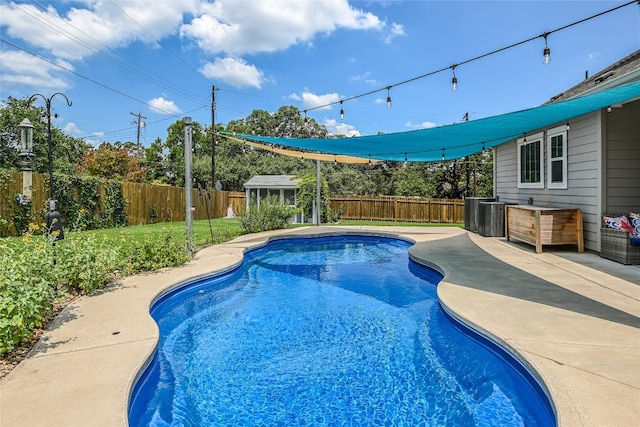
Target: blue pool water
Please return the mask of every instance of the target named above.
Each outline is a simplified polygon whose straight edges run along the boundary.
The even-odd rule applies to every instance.
[[[233,271],[196,281],[164,295],[150,310],[160,329],[160,339],[156,355],[135,386],[130,403],[129,420],[131,426],[523,426],[553,426],[556,422],[549,402],[536,380],[517,362],[502,349],[450,318],[437,303],[436,286],[443,276],[408,259],[410,243],[402,240],[373,236],[336,236],[328,237],[281,239],[246,254],[243,264]]]

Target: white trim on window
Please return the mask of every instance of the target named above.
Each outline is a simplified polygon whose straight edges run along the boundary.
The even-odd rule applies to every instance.
[[[567,134],[566,125],[547,130],[547,185],[549,189],[567,189]]]
[[[518,188],[544,188],[544,152],[543,148],[544,144],[543,132],[527,136],[517,140],[517,176]]]

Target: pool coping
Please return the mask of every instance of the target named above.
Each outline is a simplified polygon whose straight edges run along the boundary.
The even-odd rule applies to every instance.
[[[484,238],[456,227],[331,227],[299,228],[241,236],[233,241],[203,249],[186,266],[126,278],[97,295],[80,298],[62,312],[28,357],[0,382],[0,425],[23,426],[126,426],[129,396],[136,380],[152,357],[158,338],[157,327],[149,315],[150,305],[163,294],[179,285],[216,272],[232,269],[240,263],[245,250],[263,245],[273,236],[293,237],[348,233],[396,236],[417,242],[410,250],[412,258],[436,264],[446,275],[437,288],[441,304],[457,318],[518,354],[543,381],[553,400],[560,426],[640,425],[640,324],[634,323],[640,316],[640,268],[620,265],[621,276],[635,278],[636,269],[638,280],[624,280],[614,274],[606,274],[586,265],[569,260],[554,252],[536,253],[531,247],[510,243],[500,238]],[[507,295],[493,287],[491,266],[508,265],[512,281],[535,277],[561,290],[554,295],[581,301],[576,295],[598,303],[594,313],[585,313],[569,304],[544,300],[545,295],[525,295],[538,292],[536,288],[524,286]],[[470,271],[454,257],[441,255],[456,245],[483,255],[488,266],[484,272]],[[585,253],[583,258],[598,256]]]

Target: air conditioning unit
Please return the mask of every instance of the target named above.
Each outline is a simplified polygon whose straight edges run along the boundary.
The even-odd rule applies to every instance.
[[[479,203],[484,202],[493,202],[496,200],[493,198],[479,197],[465,197],[465,209],[464,213],[465,225],[465,229],[472,232],[478,232]]]

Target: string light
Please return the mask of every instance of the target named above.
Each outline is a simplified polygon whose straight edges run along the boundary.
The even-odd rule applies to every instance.
[[[452,91],[456,91],[458,87],[458,82],[457,77],[455,73],[455,68],[458,66],[456,65],[451,66],[451,67],[453,75],[452,80]]]
[[[387,87],[388,95],[386,101],[387,108],[389,108],[390,109],[392,105],[390,94],[390,90],[391,86],[389,86]]]
[[[442,160],[444,163],[445,159],[445,150],[443,147],[442,152]]]
[[[547,38],[549,34],[550,33],[546,32],[541,36],[543,36],[545,43],[545,47],[543,51],[543,62],[546,66],[547,65],[551,62],[550,52],[550,48],[548,46],[547,42]]]
[[[336,101],[312,107],[307,109],[308,111],[330,107],[335,104],[340,103],[342,112],[342,105],[343,101],[348,101],[380,92],[391,87],[405,84],[452,69],[454,75],[452,79],[452,88],[457,89],[457,78],[455,75],[455,67],[473,62],[536,40],[542,36],[545,40],[545,48],[543,52],[545,56],[545,63],[550,62],[550,50],[547,43],[547,37],[551,34],[574,26],[599,17],[625,7],[638,3],[639,0],[633,0],[625,3],[602,12],[598,13],[544,33],[485,53],[472,58],[467,59],[452,66],[442,68],[408,79],[386,86]]]
[[[566,124],[566,131],[569,131],[570,129],[570,125],[568,121]]]
[[[408,163],[407,154],[405,151],[405,159],[403,164],[403,168],[406,168]]]
[[[334,155],[334,166],[338,165],[337,164],[337,156]]]
[[[340,119],[343,120],[344,120],[344,116],[343,101],[340,101]]]

